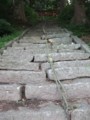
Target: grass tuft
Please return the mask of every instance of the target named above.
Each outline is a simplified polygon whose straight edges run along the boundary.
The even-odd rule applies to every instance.
[[[12,34],[3,36],[4,37],[0,37],[0,49],[5,46],[8,42],[19,36],[22,32],[24,30],[15,30]]]

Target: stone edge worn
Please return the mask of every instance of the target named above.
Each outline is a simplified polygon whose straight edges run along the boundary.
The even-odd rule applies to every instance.
[[[81,47],[88,53],[90,53],[90,48],[89,47],[86,43],[76,36],[72,35],[72,37],[75,43],[76,41],[77,44],[81,44]]]

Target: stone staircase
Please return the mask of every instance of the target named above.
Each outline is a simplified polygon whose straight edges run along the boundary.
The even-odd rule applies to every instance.
[[[44,35],[41,29],[37,27],[35,30],[31,30],[22,38],[17,41],[14,41],[12,45],[8,46],[7,49],[3,50],[3,54],[0,57],[0,120],[90,120],[90,64],[90,50],[86,44],[81,40],[70,32],[60,28],[56,26],[54,27],[46,27],[47,35]],[[52,69],[48,60],[48,54],[52,59],[55,72],[56,72],[57,78],[62,84],[65,91],[65,96],[69,106],[68,116],[63,106],[62,91],[58,91],[57,86],[55,82],[54,74]],[[52,41],[51,43],[47,42],[47,39]]]

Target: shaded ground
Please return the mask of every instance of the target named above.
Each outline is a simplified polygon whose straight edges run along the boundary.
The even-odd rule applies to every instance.
[[[86,36],[81,37],[81,39],[87,43],[87,45],[88,43],[90,47],[90,35]]]

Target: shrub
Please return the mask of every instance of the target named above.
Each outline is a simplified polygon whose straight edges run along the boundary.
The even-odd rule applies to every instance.
[[[38,22],[39,18],[39,17],[36,11],[32,8],[30,8],[27,4],[25,7],[25,11],[28,21],[31,25],[34,25]]]
[[[8,22],[4,19],[0,19],[0,36],[6,35],[11,33],[15,30],[14,29],[9,22]]]
[[[61,14],[60,12],[60,15],[58,17],[58,22],[60,25],[69,24],[70,23],[74,13],[73,6],[71,5],[67,5],[63,10]]]

